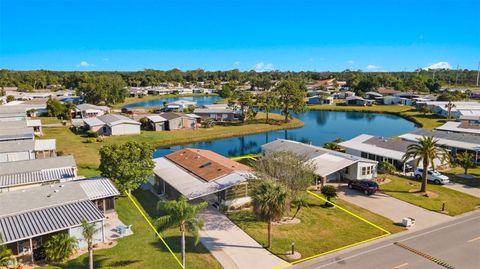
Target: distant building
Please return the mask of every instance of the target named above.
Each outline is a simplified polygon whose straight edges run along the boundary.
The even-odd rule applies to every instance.
[[[455,105],[451,109],[451,117],[457,119],[461,117],[480,117],[480,102],[451,102]],[[448,108],[447,106],[448,102],[444,101],[432,101],[423,103],[429,108],[431,112],[442,116],[444,117],[448,117]]]
[[[77,104],[75,111],[74,118],[85,118],[98,117],[106,114],[110,112],[110,108],[106,106],[99,106],[91,104],[79,104],[78,106]]]
[[[193,101],[183,100],[180,100],[176,101],[166,104],[167,109],[168,109],[175,112],[184,112],[186,108],[187,109],[191,107],[195,107],[197,104],[197,103]]]
[[[345,99],[345,104],[349,106],[361,106],[372,105],[373,103],[373,101],[371,100],[367,100],[361,97],[357,96],[350,96]]]
[[[166,123],[168,120],[158,115],[150,115],[145,117],[143,118],[145,118],[147,122],[145,128],[145,129],[149,130],[158,131],[162,131],[166,130]]]
[[[233,108],[197,108],[194,110],[194,114],[195,114],[202,117],[203,118],[210,118],[216,121],[235,121],[240,120],[241,111],[232,109]]]
[[[383,104],[388,105],[403,105],[410,106],[413,104],[413,100],[411,99],[398,96],[397,96],[387,95],[389,96],[385,96],[382,98]]]
[[[377,92],[383,96],[395,95],[396,94],[400,93],[400,91],[388,88],[385,88],[381,87],[383,88],[379,88],[378,87]]]
[[[195,129],[199,127],[200,127],[200,123],[201,117],[197,115],[191,114],[186,114],[178,112],[165,112],[167,113],[162,113],[158,115],[167,120],[165,122],[164,128],[169,131],[183,129]]]
[[[331,96],[314,96],[308,98],[307,104],[314,104],[329,105],[334,103],[334,98]]]
[[[47,139],[43,140],[20,140],[14,141],[0,142],[0,162],[9,162],[25,160],[38,159],[52,157],[56,157],[56,146],[55,139]]]
[[[114,135],[122,135],[141,134],[140,123],[124,116],[116,114],[106,114],[101,116],[92,118],[85,118],[84,121],[87,126],[87,129],[98,133],[101,135],[109,136]]]

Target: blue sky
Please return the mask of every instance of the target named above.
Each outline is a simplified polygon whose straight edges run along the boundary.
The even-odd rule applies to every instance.
[[[164,69],[179,68],[183,70],[201,68],[208,70],[223,70],[237,68],[241,70],[285,70],[340,71],[348,68],[369,71],[391,71],[412,70],[440,62],[446,62],[454,68],[458,65],[462,68],[476,69],[480,56],[480,26],[479,19],[480,1],[476,0],[374,1],[367,0],[359,1],[313,1],[297,0],[293,1],[209,0],[200,1],[88,0],[71,1],[67,0],[0,0],[0,68],[23,70],[38,69],[65,70],[141,70],[145,68]]]

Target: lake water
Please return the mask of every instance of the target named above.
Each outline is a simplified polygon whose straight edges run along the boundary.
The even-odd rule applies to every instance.
[[[216,103],[215,102],[222,99],[220,96],[216,96],[212,95],[213,96],[202,96],[180,97],[176,97],[153,100],[137,103],[135,103],[124,106],[126,108],[147,107],[160,107],[164,105],[164,102],[168,103],[180,100],[195,101],[199,107],[200,106]]]
[[[300,128],[287,130],[274,131],[270,132],[216,140],[156,149],[154,153],[154,157],[159,157],[185,147],[190,147],[211,150],[225,156],[242,156],[242,155],[259,153],[262,145],[278,138],[288,139],[316,145],[320,145],[338,138],[345,140],[350,139],[362,133],[385,137],[395,136],[412,131],[416,128],[415,124],[398,116],[385,114],[354,112],[312,111],[305,112],[307,113],[292,116],[300,119],[304,122],[304,126]],[[203,97],[189,97],[173,98],[169,102],[181,99],[188,100],[200,100],[205,104],[212,103],[220,99],[218,96],[205,96]],[[155,102],[160,103],[167,99],[163,99]],[[132,104],[138,106],[144,105]]]

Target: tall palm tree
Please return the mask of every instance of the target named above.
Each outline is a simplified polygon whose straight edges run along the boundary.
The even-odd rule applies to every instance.
[[[66,113],[65,117],[67,120],[71,120],[72,116],[72,113],[74,113],[76,109],[76,105],[72,102],[67,102],[65,105],[65,115]]]
[[[262,180],[255,185],[254,186],[251,195],[254,212],[258,219],[262,220],[267,222],[268,226],[268,241],[267,248],[270,248],[272,244],[272,222],[281,219],[281,218],[286,210],[286,205],[288,193],[285,187],[277,183],[272,180]]]
[[[196,245],[199,241],[199,231],[203,226],[203,220],[198,218],[197,216],[200,211],[209,205],[205,202],[197,204],[190,204],[184,196],[181,196],[178,201],[173,200],[167,201],[159,201],[157,205],[157,210],[164,215],[160,217],[155,221],[158,230],[162,231],[166,229],[174,226],[178,227],[181,233],[181,257],[183,266],[185,269],[185,233],[189,231],[194,237]]]
[[[455,108],[456,106],[455,104],[450,101],[445,105],[445,109],[446,107],[448,111],[448,115],[447,119],[450,120],[451,118],[451,112],[452,108]]]
[[[445,149],[439,148],[437,142],[439,142],[432,137],[421,136],[423,137],[417,139],[419,143],[409,145],[405,154],[403,155],[402,162],[405,162],[411,159],[416,160],[417,167],[421,161],[423,165],[422,178],[422,183],[421,187],[420,192],[426,192],[427,182],[427,173],[430,166],[435,170],[435,165],[434,160],[438,159],[444,162],[448,159],[448,153]]]
[[[82,235],[86,241],[89,255],[89,269],[93,269],[93,238],[98,229],[97,230],[94,223],[89,223],[85,220],[83,220],[81,224],[83,230],[82,231]]]
[[[74,253],[78,246],[78,241],[67,233],[62,233],[52,236],[51,239],[46,242],[44,246],[45,248],[45,252],[47,261],[50,261],[56,263],[60,263],[64,262]]]

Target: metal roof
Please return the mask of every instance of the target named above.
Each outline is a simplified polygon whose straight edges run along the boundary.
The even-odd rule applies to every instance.
[[[120,124],[131,124],[140,125],[140,123],[129,118],[121,115],[115,114],[107,114],[97,117],[97,119],[103,122],[109,126],[112,126]]]
[[[164,122],[168,120],[158,115],[151,115],[146,117],[147,118],[151,121],[155,123],[162,122]]]
[[[2,122],[2,124],[0,124],[0,130],[11,129],[19,129],[29,127],[31,126],[27,126],[27,120],[17,120],[19,121],[14,121]]]
[[[35,145],[35,140],[18,140],[14,141],[6,141],[0,142],[0,153],[12,152],[16,152],[31,151],[34,149]]]
[[[427,136],[434,137],[438,142],[438,144],[456,148],[466,149],[476,151],[480,151],[480,136],[471,134],[459,133],[449,132],[436,130],[418,129],[412,132],[398,136],[405,140],[410,141],[417,142],[420,137]]]
[[[205,196],[228,188],[239,183],[246,181],[253,174],[238,172],[234,172],[227,175],[208,182],[203,180],[167,159],[162,157],[153,160],[155,163],[154,173],[183,195],[188,199],[191,200]]]
[[[38,159],[18,161],[14,162],[10,162],[0,163],[0,175],[6,175],[22,173],[39,171],[60,168],[66,168],[77,167],[74,158],[70,155],[65,156],[55,157],[50,158]]]
[[[350,140],[342,142],[338,144],[345,148],[350,149],[357,150],[363,152],[377,155],[396,160],[401,161],[406,151],[408,146],[415,143],[399,140],[395,140],[363,134]]]
[[[107,197],[116,196],[120,194],[113,184],[109,179],[100,177],[91,178],[80,180],[69,183],[70,184],[79,184],[87,196],[90,200],[94,200],[103,198]]]
[[[91,104],[86,103],[84,104],[80,104],[76,106],[77,110],[81,111],[90,110],[96,110],[105,111],[109,111],[109,107],[105,106],[99,106]]]
[[[19,140],[35,139],[34,138],[34,131],[32,127],[25,127],[23,128],[2,129],[0,129],[0,141]]]
[[[55,150],[56,148],[56,139],[36,139],[35,142],[34,150],[36,151]]]
[[[377,163],[376,161],[371,160],[348,154],[330,150],[321,147],[305,144],[300,142],[282,139],[278,139],[269,143],[262,145],[262,151],[269,152],[292,152],[298,155],[305,157],[307,162],[315,166],[315,173],[320,176],[327,176],[353,164],[358,162]]]
[[[435,130],[448,131],[463,133],[476,134],[480,134],[480,129],[478,128],[462,128],[463,126],[462,122],[446,122],[445,124],[434,129],[437,129]]]
[[[0,188],[10,187],[17,186],[34,184],[38,183],[42,183],[64,179],[72,179],[76,176],[74,167],[69,167],[67,168],[60,168],[43,170],[39,171],[20,173],[5,175],[0,175]],[[18,163],[18,161],[14,163]]]
[[[198,108],[194,110],[194,113],[222,113],[226,114],[230,113],[234,113],[236,112],[232,109],[228,108]]]
[[[63,230],[80,225],[85,220],[88,222],[92,222],[101,220],[105,218],[103,214],[99,210],[90,200],[85,200],[38,210],[26,212],[19,214],[0,217],[0,236],[5,244],[41,235]]]
[[[95,117],[91,117],[93,118],[85,118],[84,117],[83,122],[89,126],[101,126],[105,124],[104,122]],[[75,121],[75,125],[76,124],[80,121]],[[72,122],[73,124],[73,121]]]

